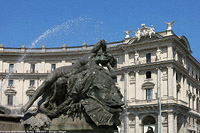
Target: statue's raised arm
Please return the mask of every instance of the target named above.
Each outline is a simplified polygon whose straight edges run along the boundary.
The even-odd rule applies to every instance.
[[[102,50],[105,54],[106,50],[106,41],[103,39],[101,40],[95,45],[91,51],[91,53],[96,53],[96,55],[101,48],[102,48]]]

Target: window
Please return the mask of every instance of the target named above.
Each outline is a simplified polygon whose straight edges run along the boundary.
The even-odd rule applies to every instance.
[[[117,83],[117,78],[118,77],[114,78],[114,82]]]
[[[146,79],[152,78],[151,77],[151,71],[147,71],[146,74]]]
[[[35,85],[35,80],[30,80],[30,87],[34,87]]]
[[[35,73],[35,64],[31,64],[31,68],[30,69],[31,73]]]
[[[9,80],[8,85],[9,87],[13,87],[13,80]]]
[[[189,109],[191,106],[190,101],[190,97],[188,97]]]
[[[146,62],[151,62],[151,53],[147,53],[149,54],[146,54]]]
[[[33,95],[29,95],[29,99],[30,101]]]
[[[192,108],[194,111],[194,99],[192,97]]]
[[[10,64],[9,67],[9,72],[14,72],[14,64]]]
[[[56,64],[51,64],[51,71],[54,71],[56,68]]]
[[[152,98],[152,89],[146,89],[146,100],[151,100]]]
[[[178,73],[176,73],[176,81],[178,81],[178,80],[179,76],[178,78]]]
[[[10,105],[13,105],[13,95],[7,95],[8,97],[8,103],[6,104]]]

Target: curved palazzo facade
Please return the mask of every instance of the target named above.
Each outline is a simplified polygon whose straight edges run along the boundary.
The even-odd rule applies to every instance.
[[[122,116],[122,124],[121,131],[125,133],[146,133],[147,128],[150,127],[156,132],[169,133],[196,133],[200,131],[200,103],[199,99],[200,93],[200,64],[191,54],[191,49],[186,37],[175,35],[172,30],[167,30],[168,31],[154,33],[150,36],[141,36],[141,38],[126,36],[125,40],[108,44],[108,51],[114,55],[117,59],[117,69],[116,67],[117,79],[116,83],[119,87],[124,97],[125,106],[124,113]],[[44,80],[47,75],[56,68],[67,65],[71,65],[77,60],[88,53],[92,46],[88,46],[84,43],[82,47],[67,47],[64,45],[59,48],[46,48],[44,45],[42,48],[28,49],[23,45],[19,48],[7,48],[2,45],[0,47],[0,84],[1,88],[0,93],[0,104],[15,110],[16,111],[30,99],[36,89]]]

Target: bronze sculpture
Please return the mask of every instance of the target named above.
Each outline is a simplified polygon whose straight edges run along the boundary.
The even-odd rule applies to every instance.
[[[38,110],[36,114],[32,114],[32,117],[24,120],[24,124],[38,127],[41,129],[45,126],[49,126],[51,120],[59,116],[60,114],[75,115],[80,112],[85,112],[90,118],[97,126],[104,125],[110,126],[114,124],[119,126],[119,113],[122,112],[122,107],[123,103],[121,100],[122,96],[119,90],[115,85],[114,79],[116,76],[113,68],[116,64],[116,59],[112,55],[107,53],[106,48],[106,41],[101,39],[94,47],[91,51],[89,55],[81,59],[71,66],[66,66],[58,68],[51,73],[45,80],[37,89],[32,98],[26,105],[22,107],[21,111],[26,112],[41,95],[43,99],[38,102]],[[44,122],[39,125],[33,125],[32,119],[36,120],[39,119]],[[38,114],[42,114],[38,118]],[[107,69],[103,68],[107,66]],[[102,50],[102,52],[99,51]]]

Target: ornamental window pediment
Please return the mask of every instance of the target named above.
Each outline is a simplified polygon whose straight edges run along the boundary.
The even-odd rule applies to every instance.
[[[155,84],[151,82],[147,82],[142,85],[142,89],[149,89],[149,88],[153,89],[155,85]]]
[[[26,93],[27,96],[30,96],[34,94],[35,90],[31,89],[29,90],[27,90]]]
[[[5,92],[6,95],[16,95],[17,91],[16,91],[12,89],[7,89]]]

